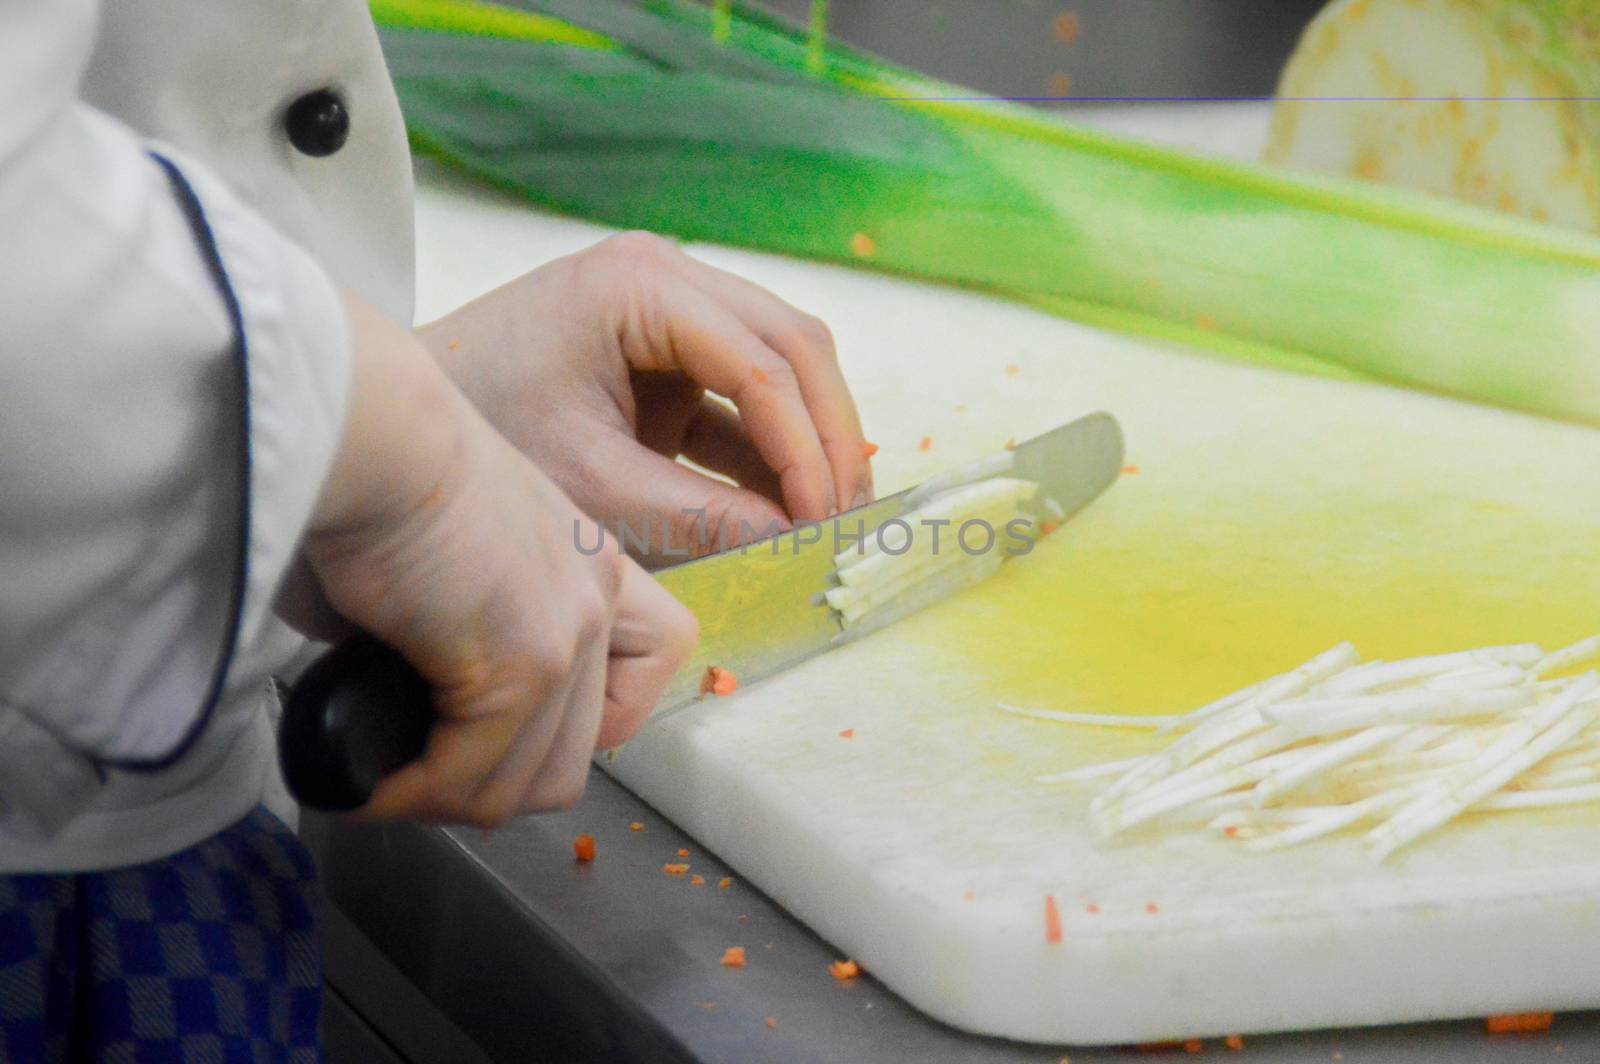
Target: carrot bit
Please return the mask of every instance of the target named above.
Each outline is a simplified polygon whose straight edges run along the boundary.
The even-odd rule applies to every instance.
[[[753,368],[752,377],[756,384],[764,384],[768,382],[769,378],[768,374],[758,366]]]
[[[1014,438],[1005,441],[1004,445],[1004,449],[1009,450],[1015,450],[1016,444]]]
[[[1094,903],[1090,903],[1086,905],[1086,912],[1091,915],[1095,915],[1100,913],[1101,909],[1099,905]]]
[[[1140,473],[1140,468],[1136,465],[1130,464],[1122,467],[1121,472],[1126,475],[1136,475]]]
[[[1039,527],[1040,536],[1047,536],[1051,534],[1059,528],[1059,523],[1048,519],[1040,522]]]
[[[1203,312],[1196,315],[1195,320],[1195,324],[1199,329],[1207,331],[1214,331],[1217,327],[1217,322],[1214,316]]]
[[[720,962],[723,966],[733,968],[744,968],[746,964],[746,956],[744,946],[733,946],[726,949]]]
[[[629,823],[629,830],[635,833],[639,833],[645,831],[645,825],[641,822],[636,822]]]
[[[1204,1044],[1201,1039],[1189,1039],[1183,1042],[1182,1048],[1185,1053],[1196,1054],[1203,1052]]]
[[[1146,914],[1155,915],[1160,912],[1159,906],[1153,902],[1148,902],[1145,907]]]
[[[713,694],[719,696],[726,696],[732,694],[737,688],[737,678],[735,673],[722,667],[713,665],[708,668],[701,681],[700,690],[702,694]]]
[[[685,848],[679,848],[676,853],[679,858],[686,858],[690,856],[690,851]]]
[[[1491,1034],[1516,1033],[1541,1033],[1549,1030],[1553,1022],[1553,1012],[1504,1014],[1487,1017],[1485,1023],[1487,1032]]]
[[[685,863],[667,863],[663,865],[663,872],[669,876],[680,877],[686,874],[690,866]]]
[[[1063,939],[1060,915],[1056,901],[1053,895],[1046,895],[1044,901],[1045,936],[1048,943],[1053,944],[1059,944]]]
[[[447,345],[447,349],[451,351],[457,350],[461,345],[461,340],[450,340]]]
[[[838,982],[847,982],[857,977],[860,972],[858,964],[852,960],[846,959],[830,963],[829,972]]]
[[[1239,827],[1236,825],[1228,825],[1223,828],[1224,835],[1230,838],[1236,838],[1239,832]]]
[[[879,452],[880,448],[877,444],[868,441],[864,442],[862,450],[864,458],[869,459],[873,457]]]
[[[847,728],[838,733],[840,738],[847,739],[852,739],[854,736],[854,728]]]
[[[918,450],[925,453],[931,450],[932,444],[932,440],[931,436],[925,436],[919,441]]]
[[[776,1029],[778,1022],[775,1017],[768,1016],[763,1021],[766,1027],[770,1029]]]
[[[1241,1035],[1237,1034],[1231,1034],[1226,1036],[1224,1043],[1228,1051],[1235,1052],[1242,1051],[1244,1046],[1244,1042]]]
[[[865,233],[857,232],[850,238],[850,252],[858,258],[871,258],[875,256],[877,251],[877,246],[875,241]]]
[[[578,834],[573,841],[573,849],[576,860],[580,862],[590,862],[594,860],[596,855],[596,840],[591,834]]]
[[[691,886],[696,887],[700,887],[704,886],[706,881],[704,877],[700,875],[693,875],[690,880]]]
[[[1015,364],[1010,364],[1005,367],[1005,373],[1007,377],[1017,377],[1020,372],[1020,368]]]
[[[730,889],[732,884],[731,877],[724,877],[718,880],[717,885],[720,890],[726,891]]]
[[[1063,44],[1072,44],[1077,38],[1081,29],[1080,19],[1076,12],[1070,11],[1064,11],[1056,16],[1052,22],[1052,32],[1056,41]]]

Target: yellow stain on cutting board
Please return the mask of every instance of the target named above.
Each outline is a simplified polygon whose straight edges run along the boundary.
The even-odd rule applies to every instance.
[[[1321,509],[1266,515],[1207,517],[1179,511],[1165,519],[1119,507],[1115,493],[1133,490],[1126,482],[982,586],[905,623],[905,639],[958,661],[998,700],[1069,711],[1140,714],[1178,713],[1298,664],[1342,640],[1351,640],[1366,658],[1393,658],[1529,640],[1551,648],[1600,631],[1600,531],[1593,519],[1569,518],[1486,501],[1444,497],[1397,501],[1343,499]]]

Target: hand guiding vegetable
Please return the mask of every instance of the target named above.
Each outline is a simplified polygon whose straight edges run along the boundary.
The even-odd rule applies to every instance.
[[[695,260],[661,237],[631,232],[541,267],[423,329],[419,334],[460,387],[499,430],[552,477],[585,512],[608,527],[655,528],[645,564],[666,563],[661,540],[699,555],[799,521],[820,520],[873,499],[870,452],[826,326],[751,283]],[[680,455],[737,483],[736,488],[673,461]]]

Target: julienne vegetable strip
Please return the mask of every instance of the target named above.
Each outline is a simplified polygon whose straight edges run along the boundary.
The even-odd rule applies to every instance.
[[[1372,377],[1568,419],[1600,424],[1600,239],[1386,187],[1206,159],[1107,136],[901,70],[740,3],[712,7],[675,0],[526,0],[498,5],[472,0],[381,0],[374,8],[415,149],[550,208],[612,224],[838,262],[993,292],[1103,327],[1150,335],[1229,358],[1302,371]]]
[[[1343,643],[1298,668],[1162,724],[1155,736],[1180,734],[1166,749],[1112,763],[1039,776],[1038,783],[1053,784],[1115,778],[1089,805],[1090,831],[1102,842],[1141,824],[1157,821],[1177,830],[1198,823],[1256,852],[1286,848],[1364,824],[1367,851],[1378,862],[1465,814],[1600,802],[1600,671],[1564,674],[1600,662],[1600,636],[1548,653],[1529,643],[1388,662],[1361,662],[1353,647]],[[1095,715],[1029,709],[1020,715],[1076,726],[1123,725]]]

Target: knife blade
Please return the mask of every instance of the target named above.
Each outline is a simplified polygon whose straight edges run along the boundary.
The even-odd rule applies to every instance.
[[[993,458],[951,472],[831,519],[659,570],[653,575],[696,615],[702,635],[694,655],[670,683],[651,718],[653,724],[700,701],[702,678],[712,664],[733,671],[744,685],[770,677],[835,646],[872,632],[926,603],[848,628],[822,597],[833,583],[838,546],[874,536],[888,523],[909,514],[936,492],[999,473],[1040,484],[1036,498],[1022,507],[1031,518],[1066,521],[1114,483],[1123,465],[1124,441],[1117,421],[1099,412],[1054,429]],[[279,755],[286,782],[298,801],[312,808],[341,812],[364,805],[381,779],[421,755],[435,716],[428,685],[401,655],[364,634],[343,643],[309,667],[290,691],[279,727]],[[1055,504],[1050,514],[1043,511],[1046,498]]]

